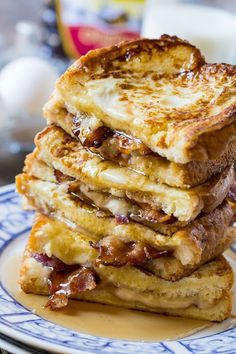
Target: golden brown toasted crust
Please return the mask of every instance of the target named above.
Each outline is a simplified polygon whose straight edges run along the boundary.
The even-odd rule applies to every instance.
[[[70,76],[76,75],[78,71],[82,73],[81,79],[87,80],[88,75],[93,75],[99,72],[108,73],[120,68],[120,63],[123,63],[122,68],[127,69],[130,67],[130,63],[134,61],[138,58],[138,62],[136,64],[136,68],[143,71],[142,64],[149,66],[148,60],[152,59],[152,55],[159,55],[160,52],[171,54],[171,50],[175,51],[177,47],[177,51],[180,47],[183,51],[178,53],[174,52],[175,55],[179,53],[179,57],[175,56],[171,58],[175,64],[173,68],[175,72],[193,70],[205,63],[205,61],[199,50],[195,47],[187,42],[175,36],[164,35],[159,39],[138,39],[131,42],[127,41],[107,47],[90,51],[84,56],[80,57],[58,81],[58,84],[64,84],[66,80],[70,80]],[[186,50],[190,60],[183,63],[181,60],[181,56],[186,57]],[[84,81],[78,80],[81,84]]]
[[[215,248],[217,253],[217,246],[224,234],[226,226],[230,223],[232,216],[232,210],[227,204],[216,210],[209,216],[205,216],[195,221],[193,225],[182,229],[170,236],[166,236],[156,232],[149,228],[134,222],[122,225],[117,225],[114,217],[110,217],[103,213],[97,211],[97,209],[78,200],[71,199],[63,186],[59,186],[53,183],[41,181],[25,174],[16,177],[16,185],[19,193],[26,196],[30,205],[40,211],[46,214],[52,214],[61,219],[67,220],[80,230],[81,228],[96,241],[104,237],[104,235],[114,235],[126,242],[135,241],[141,241],[158,248],[163,247],[174,250],[175,257],[180,260],[183,265],[194,265],[201,262],[202,253],[206,247]]]
[[[195,266],[184,265],[177,259],[170,259],[170,257],[161,258],[154,261],[150,261],[145,267],[147,269],[151,272],[164,279],[172,281],[175,281],[190,274],[200,266],[214,259],[222,254],[232,243],[236,238],[236,232],[235,228],[228,228],[225,232],[224,236],[220,238],[214,243],[214,237],[211,231],[209,231],[209,240],[212,236],[212,242],[207,242],[206,246],[203,251],[200,263]]]
[[[215,159],[222,155],[235,135],[236,131],[236,108],[234,83],[236,75],[236,69],[233,65],[221,64],[206,64],[199,51],[188,43],[180,40],[178,38],[165,36],[159,40],[142,39],[91,52],[74,63],[58,81],[55,96],[63,103],[70,113],[75,114],[81,111],[97,116],[104,124],[113,129],[121,130],[130,135],[140,139],[152,150],[172,161],[180,163],[185,163],[195,160],[202,160]],[[160,111],[160,103],[156,98],[154,107],[152,101],[144,105],[140,97],[147,99],[156,90],[148,86],[150,82],[158,82],[165,91],[170,83],[179,93],[173,93],[174,97],[182,100],[180,105],[172,102],[162,104]],[[111,77],[114,82],[112,88],[103,89],[101,85],[105,85]],[[106,95],[115,93],[119,96],[115,99],[104,101]],[[114,105],[114,102],[120,110],[111,111],[106,105]],[[137,82],[145,87],[145,93],[135,86]],[[48,109],[50,104],[45,106],[45,115]],[[123,115],[122,120],[119,115],[122,110]],[[157,74],[154,81],[152,74]],[[123,82],[117,82],[121,77]],[[159,95],[162,100],[165,95]],[[96,86],[92,86],[96,79]],[[126,73],[125,81],[122,79]]]
[[[47,281],[51,270],[46,267],[42,267],[41,264],[34,262],[31,249],[27,243],[24,253],[20,270],[19,279],[19,284],[22,290],[26,293],[32,293],[44,295],[48,295],[48,286]]]
[[[99,153],[103,158],[112,160],[122,166],[128,167],[144,174],[152,181],[167,184],[171,186],[183,188],[189,188],[203,183],[215,174],[220,173],[228,166],[232,164],[235,158],[236,144],[236,137],[230,141],[223,153],[213,160],[193,161],[185,164],[181,164],[169,161],[165,158],[153,153],[152,155],[140,155],[136,153],[132,155],[125,155],[125,157],[121,154],[114,158],[108,157],[107,151],[110,147],[104,142],[102,148],[89,147],[95,153]],[[72,130],[73,120],[73,115],[69,114],[66,109],[57,105],[52,106],[49,110],[49,106],[45,114],[48,124],[54,124],[60,127],[74,138],[78,139]],[[107,153],[104,155],[104,151]]]

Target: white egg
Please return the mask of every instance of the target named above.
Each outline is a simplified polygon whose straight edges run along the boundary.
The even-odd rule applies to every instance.
[[[0,93],[8,114],[11,116],[28,115],[41,115],[43,106],[52,92],[56,80],[58,75],[55,69],[50,64],[50,63],[42,59],[35,57],[22,57],[15,60],[6,65],[0,72]]]

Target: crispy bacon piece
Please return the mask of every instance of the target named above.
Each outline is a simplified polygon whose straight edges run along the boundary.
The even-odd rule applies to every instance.
[[[91,147],[98,148],[102,145],[103,141],[107,139],[108,137],[113,135],[113,133],[111,129],[105,126],[101,126],[94,130],[90,129],[89,128],[87,132],[86,130],[86,134],[81,134],[81,128],[80,130],[81,121],[78,117],[74,117],[73,120],[72,131],[74,135],[80,139],[82,145],[87,147]]]
[[[234,181],[231,186],[227,197],[228,201],[229,201],[234,214],[233,215],[231,222],[232,226],[236,221],[236,181]]]
[[[177,219],[172,215],[167,215],[164,211],[160,210],[153,209],[149,204],[145,203],[139,203],[140,209],[139,214],[137,215],[133,215],[135,219],[135,216],[137,216],[137,218],[140,218],[140,221],[146,221],[154,223],[162,223],[169,224],[174,223]]]
[[[234,181],[231,186],[228,194],[228,198],[232,203],[236,203],[236,181]]]
[[[89,147],[99,148],[102,145],[103,141],[113,134],[113,133],[108,127],[102,126],[101,126],[94,131],[87,135],[86,139],[83,141],[83,145]]]
[[[94,289],[97,285],[97,278],[95,272],[90,268],[80,267],[76,270],[71,272],[62,272],[52,271],[49,281],[49,290],[51,295],[45,307],[49,307],[53,310],[61,308],[67,306],[69,298],[77,295],[78,293]]]
[[[34,254],[33,256],[36,260],[45,266],[53,268],[49,279],[49,288],[50,296],[48,301],[45,307],[49,307],[53,310],[65,307],[68,303],[69,298],[77,295],[78,293],[94,289],[97,285],[98,281],[98,277],[92,268],[89,268],[77,265],[68,265],[64,263],[55,257],[49,257],[43,254]]]
[[[129,154],[135,151],[138,151],[140,155],[152,154],[152,151],[138,139],[129,136],[121,132],[114,132],[109,128],[105,126],[99,126],[98,128],[94,129],[88,126],[86,129],[81,128],[81,117],[73,116],[72,130],[73,134],[80,140],[82,145],[88,147],[100,148],[105,140],[109,139],[108,145],[110,149],[115,150],[112,155],[124,154]],[[108,155],[110,153],[107,151]],[[106,153],[106,151],[103,152]]]
[[[54,268],[52,269],[58,272],[70,272],[78,268],[78,265],[70,265],[66,264],[56,257],[55,256],[49,257],[46,254],[36,253],[32,255],[33,258],[40,263],[42,263],[44,266]]]
[[[56,179],[56,180],[58,183],[62,183],[67,182],[74,181],[74,178],[66,175],[61,172],[61,171],[54,169],[54,175]]]
[[[113,136],[109,137],[108,138],[99,149],[99,154],[106,159],[110,160],[122,158],[119,162],[121,162],[120,163],[126,159],[128,159],[132,153],[135,153],[139,155],[149,155],[154,153],[145,145],[139,140],[119,132],[115,132]]]
[[[99,251],[99,255],[94,263],[98,266],[101,264],[107,266],[121,267],[127,265],[139,266],[144,264],[149,260],[158,258],[163,256],[167,256],[172,254],[172,250],[159,250],[153,247],[142,242],[132,242],[126,243],[114,236],[107,236],[95,244],[91,242],[90,243],[91,246]]]
[[[130,220],[129,216],[127,215],[115,215],[116,224],[120,225],[123,224],[128,224]]]
[[[146,155],[152,153],[150,149],[146,146],[138,139],[136,139],[125,134],[118,132],[117,132],[113,135],[113,139],[116,139],[118,143],[118,147],[117,147],[120,153],[125,154],[129,154],[133,152],[134,151],[138,151],[140,155]]]

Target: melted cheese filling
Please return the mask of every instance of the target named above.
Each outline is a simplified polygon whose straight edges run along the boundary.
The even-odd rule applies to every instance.
[[[109,116],[113,117],[126,122],[133,121],[134,125],[142,120],[155,120],[163,123],[165,119],[169,120],[168,115],[172,112],[178,113],[178,110],[191,112],[191,108],[194,108],[195,112],[201,111],[204,103],[208,102],[209,95],[214,96],[214,92],[208,87],[209,91],[206,96],[204,88],[199,89],[199,85],[192,85],[186,86],[180,77],[174,78],[161,78],[156,81],[152,79],[153,72],[143,78],[132,75],[131,77],[119,78],[108,77],[108,78],[90,81],[87,85],[89,94],[93,99],[96,105]]]
[[[191,296],[185,297],[178,296],[169,298],[166,296],[159,296],[150,292],[138,292],[124,287],[120,287],[115,290],[115,295],[119,298],[125,301],[131,301],[138,302],[144,305],[152,308],[173,309],[185,309],[191,306],[196,306],[202,309],[211,307],[213,304],[213,300],[208,298],[201,299],[198,295]]]
[[[187,237],[187,240],[178,236],[178,234],[171,237],[159,234],[155,234],[155,239],[147,237],[148,242],[155,247],[156,242],[163,248],[166,246],[174,250],[174,256],[180,260],[183,265],[190,264],[195,264],[196,260],[200,256],[196,255],[196,247]],[[62,203],[61,200],[60,191],[58,196],[53,195],[52,183],[38,181],[34,181],[30,190],[24,192],[28,199],[31,200],[33,205],[43,210],[45,214],[50,215],[53,211],[55,219],[56,218],[61,215],[61,211],[57,212],[54,207],[55,203]],[[126,242],[139,240],[139,235],[133,234],[133,230],[131,227],[129,235],[126,230],[130,225],[119,225],[109,231],[109,232],[119,237]],[[62,204],[60,204],[60,207],[68,208],[70,211],[71,203],[74,207],[74,204],[70,202],[70,198],[67,200],[63,200]],[[62,238],[62,248],[61,255],[56,255],[66,263],[64,251],[65,247],[64,242],[64,238]],[[70,246],[76,253],[75,245],[71,246],[69,243],[67,250],[69,265],[72,260],[70,254]],[[180,250],[184,246],[188,247],[188,253],[186,254]],[[151,229],[147,229],[147,234],[154,233]],[[59,242],[55,241],[55,252],[58,250],[57,243]],[[97,236],[92,233],[91,235],[92,239]],[[73,218],[70,217],[71,222],[75,222]],[[47,203],[51,199],[51,205]],[[67,218],[67,212],[63,217]],[[88,234],[87,227],[85,233]],[[75,239],[78,240],[77,234]],[[81,221],[80,225],[84,225]],[[76,220],[76,225],[79,223]],[[86,221],[88,221],[88,217]],[[90,229],[89,233],[91,233]]]
[[[135,221],[140,215],[140,222],[141,220],[140,211],[141,213],[140,207],[131,200],[129,201],[124,198],[115,197],[111,194],[102,192],[95,190],[90,189],[86,184],[82,184],[78,187],[82,195],[80,193],[77,195],[83,199],[84,196],[94,203],[95,205],[103,210],[109,211],[112,215],[117,216],[121,215],[122,216],[130,216],[131,219],[135,217]]]
[[[123,198],[119,198],[109,194],[93,190],[90,189],[87,185],[81,184],[80,187],[80,191],[98,207],[104,210],[104,209],[109,211],[112,215],[123,215],[125,216],[133,212],[139,213],[138,212],[139,208],[126,200]]]
[[[118,287],[111,282],[110,279],[108,283],[104,278],[100,284],[100,286],[107,288],[117,297],[122,300],[129,302],[138,302],[144,305],[152,308],[171,309],[185,309],[191,306],[196,306],[201,309],[206,309],[213,306],[216,298],[215,296],[220,297],[220,291],[217,295],[210,297],[204,297],[197,293],[192,295],[184,296],[174,296],[160,295],[154,292],[150,291],[139,291],[129,288],[122,286]],[[36,274],[38,274],[39,270],[43,271],[42,276],[43,276],[41,282],[46,285],[52,268],[50,268],[43,266],[34,259],[30,258],[27,262],[33,267],[31,271],[32,277]]]

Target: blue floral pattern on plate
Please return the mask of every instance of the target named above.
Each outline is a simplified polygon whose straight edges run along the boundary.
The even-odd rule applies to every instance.
[[[180,340],[176,341],[154,342],[143,342],[103,338],[76,332],[52,323],[34,314],[16,301],[7,291],[0,281],[0,331],[6,335],[31,345],[59,353],[111,354],[145,354],[168,353],[197,353],[201,354],[216,353],[226,353],[231,354],[236,353],[236,329],[232,328],[217,334],[210,335],[199,338]],[[0,256],[9,244],[25,233],[29,232],[32,222],[33,213],[22,211],[20,198],[14,191],[14,186],[11,185],[0,189]]]

